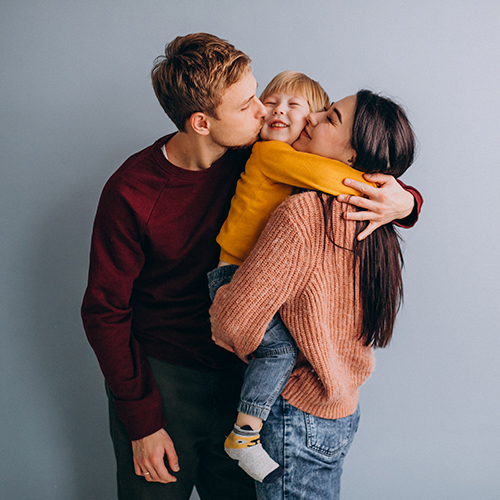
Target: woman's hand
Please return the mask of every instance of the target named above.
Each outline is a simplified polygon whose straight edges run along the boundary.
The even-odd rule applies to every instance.
[[[214,330],[212,328],[212,339],[218,346],[231,352],[235,354],[243,361],[248,364],[249,358],[250,360],[249,356],[241,356],[235,351],[234,347],[219,338],[214,334]]]
[[[230,345],[222,340],[216,337],[212,329],[212,339],[215,343],[217,345],[222,348],[227,350],[230,352],[234,353],[234,347]]]
[[[246,356],[245,357],[241,356],[235,351],[234,346],[229,344],[220,338],[214,325],[211,323],[212,336],[211,337],[215,344],[224,349],[235,354],[246,363],[248,363],[249,358],[250,357]]]
[[[376,174],[364,174],[365,179],[378,184],[376,188],[352,179],[345,179],[344,184],[357,190],[363,194],[363,196],[340,195],[337,197],[339,201],[349,203],[365,210],[362,211],[344,213],[344,218],[350,220],[369,221],[367,227],[356,237],[360,242],[378,228],[395,220],[405,219],[413,210],[415,202],[413,195],[404,189],[396,180],[393,176],[378,173]]]

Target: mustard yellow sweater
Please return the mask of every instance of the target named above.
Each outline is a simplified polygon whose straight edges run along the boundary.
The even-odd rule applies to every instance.
[[[220,259],[229,263],[239,265],[246,259],[255,245],[271,214],[292,192],[294,187],[317,190],[334,195],[343,194],[359,195],[359,192],[344,185],[342,181],[348,177],[364,182],[362,173],[341,162],[306,153],[297,152],[286,143],[275,141],[257,142],[253,147],[252,153],[238,182],[235,194],[232,200],[229,214],[217,238],[221,251]]]
[[[254,250],[236,272],[230,284],[219,288],[211,312],[211,320],[214,331],[241,355],[248,355],[257,348],[272,317],[278,311],[296,342],[300,352],[296,366],[282,394],[291,404],[301,410],[323,418],[334,419],[350,415],[355,411],[358,401],[358,390],[372,372],[374,364],[373,350],[358,340],[362,315],[360,304],[354,301],[353,255],[350,250],[355,236],[355,224],[346,224],[341,215],[347,208],[336,200],[333,204],[334,246],[325,235],[322,206],[315,193],[307,192],[289,197],[273,214]]]

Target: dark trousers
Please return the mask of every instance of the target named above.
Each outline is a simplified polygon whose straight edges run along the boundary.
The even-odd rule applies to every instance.
[[[113,401],[109,393],[110,432],[113,442],[117,464],[118,494],[120,500],[188,500],[195,485],[201,500],[256,500],[254,483],[224,451],[224,439],[231,432],[236,416],[236,408],[243,378],[243,366],[216,372],[201,372],[169,364],[152,358],[148,358],[157,384],[164,401],[163,407],[167,421],[166,430],[172,439],[179,458],[180,471],[175,474],[178,482],[166,484],[148,482],[141,476],[137,476],[134,471],[131,443],[126,433],[123,423],[118,419]]]

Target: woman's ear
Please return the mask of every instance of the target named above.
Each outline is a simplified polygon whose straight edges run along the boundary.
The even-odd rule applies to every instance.
[[[193,113],[189,119],[189,123],[192,129],[197,133],[205,136],[209,135],[210,131],[209,123],[205,114],[201,112]]]

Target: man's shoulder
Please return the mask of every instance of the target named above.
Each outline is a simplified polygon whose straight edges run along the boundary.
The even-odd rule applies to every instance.
[[[99,204],[101,212],[118,216],[119,213],[139,213],[145,216],[152,210],[155,202],[168,180],[168,173],[159,166],[155,150],[162,147],[157,145],[166,138],[163,138],[129,157],[111,176],[106,183],[102,191]]]
[[[159,165],[158,158],[158,153],[161,153],[161,144],[167,139],[164,137],[140,151],[127,158],[124,162],[109,178],[104,188],[105,192],[110,191],[124,194],[132,190],[138,195],[147,188],[155,190],[162,186],[168,178],[168,173]]]

